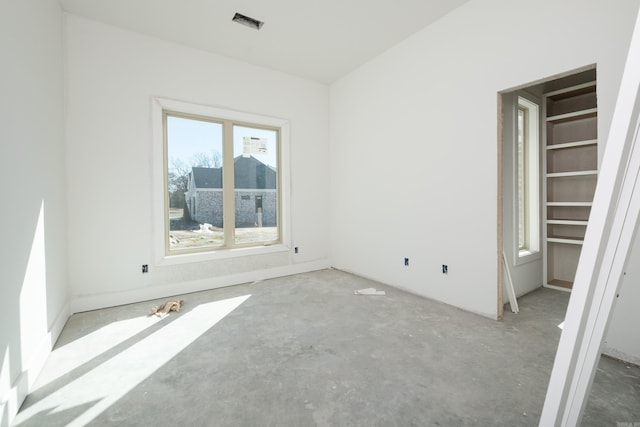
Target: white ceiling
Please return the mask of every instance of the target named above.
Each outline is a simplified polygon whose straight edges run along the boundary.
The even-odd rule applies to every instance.
[[[323,83],[331,83],[469,0],[70,0],[60,0],[62,7],[70,13],[196,48],[216,53]],[[230,21],[237,12],[265,22],[261,30],[257,31]]]

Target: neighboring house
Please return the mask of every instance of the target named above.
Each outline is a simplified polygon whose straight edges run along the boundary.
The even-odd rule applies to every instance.
[[[266,165],[255,158],[238,156],[234,160],[235,208],[235,227],[277,226],[277,173],[275,169]],[[222,184],[223,168],[215,168],[193,167],[188,177],[188,190],[185,194],[186,203],[192,220],[201,223],[208,223],[221,228],[223,224],[223,207]]]

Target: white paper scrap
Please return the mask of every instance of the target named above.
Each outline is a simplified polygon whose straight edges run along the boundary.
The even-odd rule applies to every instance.
[[[378,296],[382,296],[386,295],[385,291],[378,291],[374,288],[364,288],[366,289],[362,289],[354,291],[355,296],[356,295],[363,295]]]

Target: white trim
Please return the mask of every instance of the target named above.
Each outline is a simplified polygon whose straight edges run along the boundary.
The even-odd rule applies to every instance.
[[[561,291],[569,293],[571,292],[571,289],[564,287],[557,286],[549,284],[550,283],[546,283],[542,286],[545,288],[547,288]]]
[[[571,202],[563,201],[561,202],[548,202],[547,201],[546,206],[571,207],[589,207],[593,205],[593,202]]]
[[[36,380],[43,368],[71,313],[70,308],[70,304],[66,303],[60,311],[50,328],[48,333],[43,336],[35,352],[25,366],[22,372],[11,385],[10,388],[4,395],[0,396],[0,421],[7,419],[9,426],[13,422],[23,402],[31,391]],[[8,362],[9,360],[8,356],[4,359]]]
[[[579,238],[555,237],[548,237],[547,240],[549,242],[570,244],[579,245],[583,244],[584,240]]]
[[[518,251],[517,256],[513,265],[516,266],[520,266],[529,263],[533,262],[538,261],[542,259],[542,255],[541,251],[532,252],[525,250],[521,250],[523,251]]]
[[[640,173],[640,152],[638,136],[640,101],[638,96],[640,89],[640,14],[638,14],[615,107],[589,221],[561,336],[540,420],[540,426],[575,426],[580,424],[600,355],[604,338],[633,240],[635,236],[640,212],[640,192],[634,190],[639,183]]]
[[[577,147],[597,145],[598,141],[597,139],[589,139],[591,140],[586,140],[564,143],[548,145],[546,146],[546,150],[559,150],[567,148],[572,148]]]
[[[584,117],[585,118],[589,118],[597,113],[597,108],[592,108],[568,113],[547,117],[546,120],[548,122],[556,122],[561,121],[567,119],[575,119]]]
[[[421,293],[412,288],[395,283],[380,281],[380,277],[374,277],[366,274],[366,272],[334,267],[330,267],[336,270],[351,274],[366,279],[392,287],[403,292],[432,300],[433,298],[423,293]],[[458,309],[461,309],[473,314],[494,320],[499,320],[497,312],[482,312],[468,306],[455,305],[439,301],[439,302]]]
[[[504,288],[507,292],[510,304],[511,309],[513,313],[519,313],[519,307],[517,301],[517,299],[513,285],[513,281],[511,275],[507,258],[504,250],[502,254],[503,256],[503,263],[504,269],[506,273],[506,276],[508,280],[503,282]]]
[[[513,180],[514,201],[513,224],[514,265],[521,265],[541,259],[540,212],[540,109],[539,102],[527,98],[523,93],[516,97],[514,120],[514,133],[515,141],[513,153]],[[517,145],[518,133],[518,126],[517,111],[521,108],[528,110],[528,125],[526,129],[528,174],[526,181],[527,185],[526,193],[529,201],[528,212],[528,228],[524,230],[528,234],[529,246],[525,249],[519,249],[519,188],[518,181],[519,173],[518,168],[519,162]]]
[[[549,220],[549,219],[545,221],[547,224],[560,225],[581,225],[585,226],[589,224],[587,220]]]
[[[554,97],[554,96],[580,91],[578,90],[594,87],[596,86],[596,80],[588,82],[565,88],[560,89],[546,93],[546,97]]]
[[[119,292],[112,292],[79,297],[75,297],[71,304],[72,312],[75,313],[133,303],[203,291],[257,281],[326,269],[331,267],[328,258],[315,261],[294,264],[268,269],[252,271],[197,280],[174,283],[147,288],[143,288]]]
[[[291,250],[291,245],[275,244],[269,245],[248,247],[212,250],[207,252],[183,253],[179,253],[172,255],[166,256],[156,260],[156,266],[165,266],[207,261],[227,259],[239,257],[287,252]]]
[[[612,358],[617,359],[622,361],[640,366],[640,357],[636,355],[629,354],[608,346],[604,343],[602,351],[603,354]]]
[[[597,170],[586,170],[582,171],[560,172],[550,173],[546,174],[547,178],[556,178],[567,177],[584,176],[595,175],[599,174]]]
[[[291,214],[290,139],[290,125],[288,120],[284,119],[218,107],[184,102],[165,98],[153,97],[152,102],[152,209],[154,260],[156,266],[224,259],[250,255],[264,254],[287,251],[291,249]],[[281,230],[282,243],[275,245],[233,249],[216,249],[211,251],[187,254],[165,255],[164,183],[164,143],[162,118],[163,110],[169,110],[177,112],[257,124],[280,128],[280,168],[281,222],[279,226]]]

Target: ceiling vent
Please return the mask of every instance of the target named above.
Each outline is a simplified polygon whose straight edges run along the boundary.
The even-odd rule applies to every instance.
[[[233,21],[249,27],[258,30],[263,26],[264,22],[241,14],[236,12],[232,20]]]

